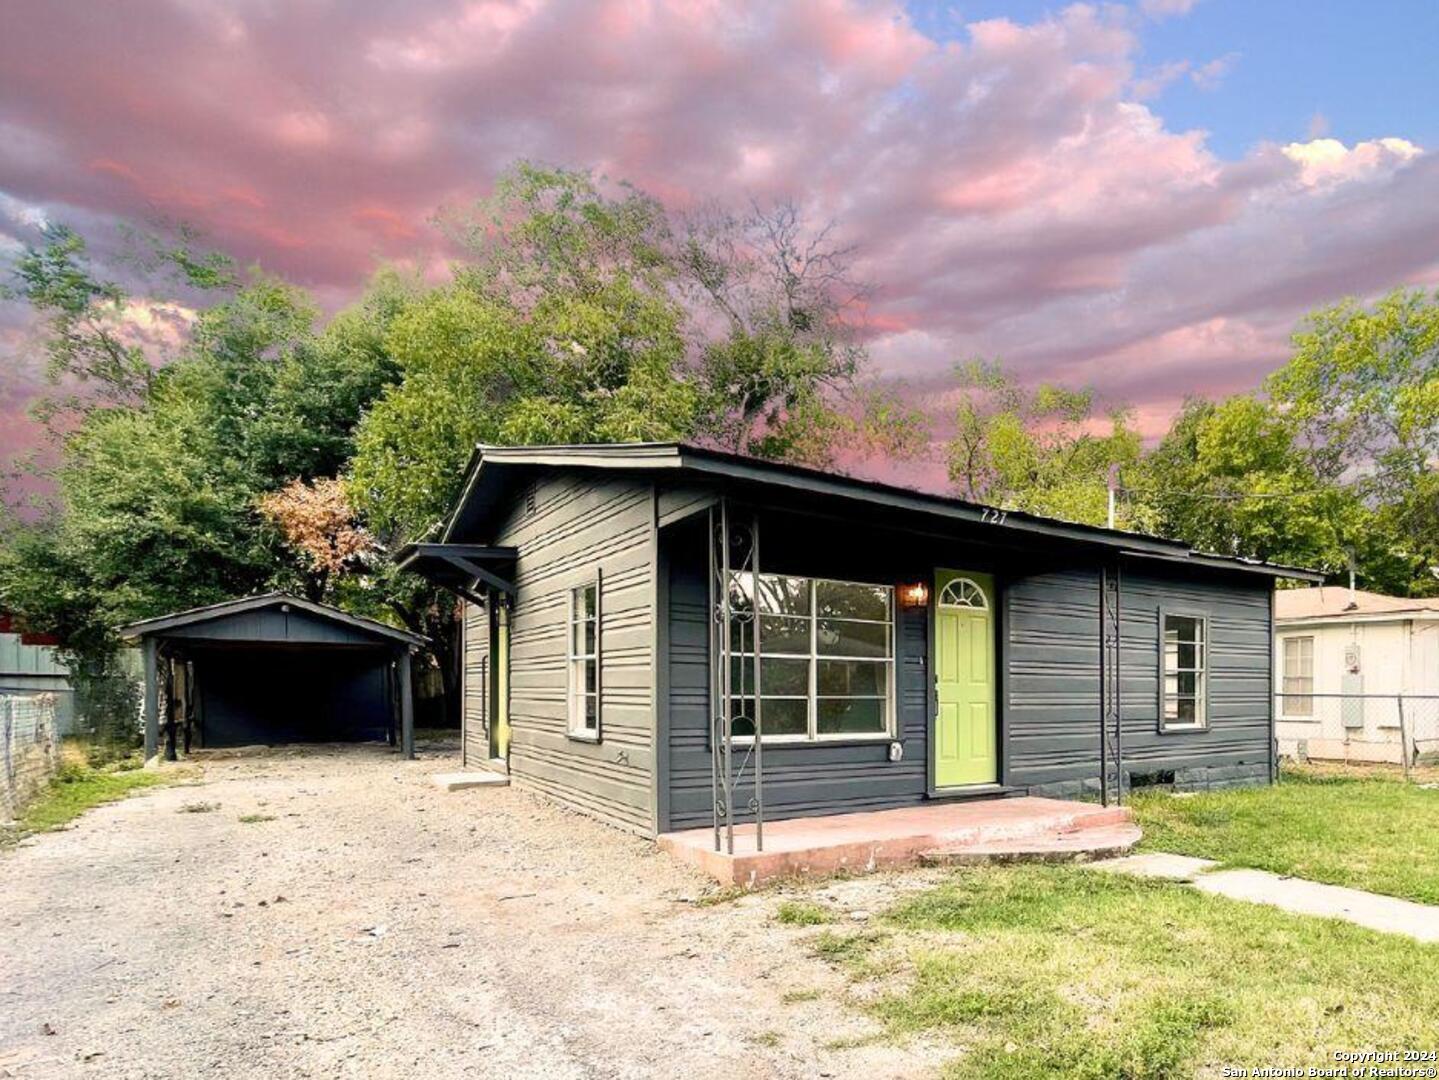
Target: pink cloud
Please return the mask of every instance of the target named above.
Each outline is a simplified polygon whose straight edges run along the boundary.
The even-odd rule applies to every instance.
[[[1216,156],[1202,132],[1173,130],[1154,101],[1167,81],[1220,78],[1227,63],[1137,71],[1144,20],[1117,5],[1075,5],[1033,23],[988,19],[945,44],[926,38],[896,5],[880,0],[651,0],[421,0],[402,6],[359,0],[288,4],[120,0],[87,6],[16,0],[0,14],[0,194],[55,219],[179,217],[193,222],[238,256],[290,275],[336,302],[353,293],[379,258],[430,267],[446,250],[427,222],[436,209],[485,195],[499,170],[521,156],[628,177],[679,208],[702,198],[796,197],[841,223],[878,290],[867,312],[877,366],[937,394],[955,360],[1000,355],[1026,376],[1089,380],[1158,418],[1185,394],[1251,387],[1283,357],[1293,319],[1316,304],[1439,275],[1439,160],[1390,131],[1351,147],[1330,139],[1259,148],[1239,161]],[[1184,14],[1188,0],[1147,0],[1148,17]],[[0,245],[31,227],[0,214]]]

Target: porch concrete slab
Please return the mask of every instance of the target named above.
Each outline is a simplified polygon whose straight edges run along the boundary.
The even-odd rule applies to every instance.
[[[1229,869],[1201,875],[1192,884],[1207,893],[1274,906],[1295,913],[1340,919],[1377,931],[1405,935],[1424,942],[1439,942],[1439,907],[1432,906],[1344,887],[1317,883],[1252,869]]]
[[[1162,852],[1153,852],[1126,856],[1094,862],[1090,868],[1128,874],[1137,876],[1189,882],[1220,865],[1217,861]]]
[[[431,779],[434,784],[442,790],[450,792],[480,787],[508,786],[509,782],[508,776],[495,772],[481,771],[434,774]]]
[[[1063,863],[1103,861],[1115,861],[1133,848],[1141,838],[1141,830],[1133,822],[1051,832],[1028,838],[982,842],[920,853],[920,861],[927,865],[987,865],[1023,862]]]
[[[662,834],[658,839],[660,848],[726,884],[751,886],[780,877],[829,874],[841,871],[860,872],[917,862],[924,853],[953,852],[972,846],[1013,847],[1084,830],[1131,824],[1133,815],[1125,808],[1034,797],[1022,797],[934,803],[910,808],[770,821],[763,828],[763,851],[756,850],[754,825],[735,826],[733,852],[715,849],[712,827]]]

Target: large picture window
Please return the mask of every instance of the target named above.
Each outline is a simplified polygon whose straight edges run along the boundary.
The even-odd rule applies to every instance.
[[[1201,616],[1161,612],[1161,654],[1162,672],[1160,700],[1160,728],[1165,731],[1197,730],[1207,726],[1207,620]]]
[[[600,584],[598,578],[571,590],[568,642],[568,665],[569,732],[572,737],[598,741],[600,733],[601,668],[600,663]]]
[[[1313,711],[1314,673],[1314,639],[1311,635],[1283,638],[1282,677],[1282,715],[1290,717],[1312,717]]]
[[[734,730],[738,737],[754,737],[756,629],[759,641],[761,717],[765,741],[813,741],[890,737],[893,730],[893,589],[884,586],[777,575],[760,575],[757,591],[752,573],[733,576],[731,603],[732,691],[738,720]]]

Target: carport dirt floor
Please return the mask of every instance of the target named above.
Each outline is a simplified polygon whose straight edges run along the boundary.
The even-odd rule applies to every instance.
[[[773,918],[783,894],[770,892],[714,904],[695,903],[711,886],[646,843],[512,788],[440,793],[428,777],[459,766],[443,743],[406,763],[377,747],[324,748],[208,762],[198,782],[158,789],[91,811],[67,831],[36,836],[0,856],[0,1077],[847,1077],[931,1075],[951,1053],[923,1045],[861,1045],[871,1023],[839,1002],[840,976],[805,951],[803,939]]]

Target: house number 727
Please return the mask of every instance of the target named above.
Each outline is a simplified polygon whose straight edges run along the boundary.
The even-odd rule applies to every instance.
[[[982,522],[993,524],[1004,524],[1008,512],[989,508],[985,508],[982,512]]]

